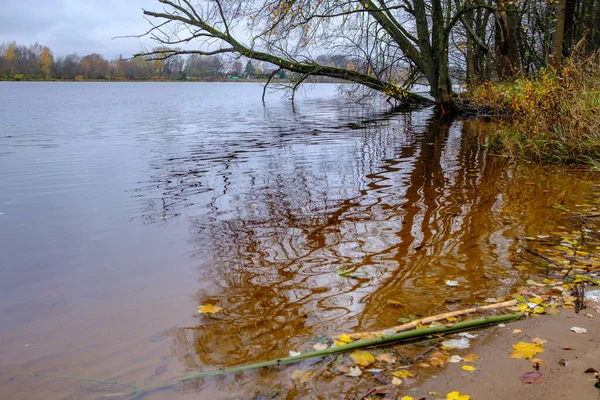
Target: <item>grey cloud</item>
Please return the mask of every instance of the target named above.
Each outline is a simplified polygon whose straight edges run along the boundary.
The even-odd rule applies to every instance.
[[[155,0],[3,0],[0,16],[0,43],[12,41],[27,45],[38,42],[51,48],[55,55],[61,56],[73,52],[83,55],[96,52],[110,58],[120,54],[127,57],[139,50],[143,44],[138,39],[132,38],[111,40],[112,37],[144,33],[148,28],[148,23],[143,19],[142,8],[158,9],[161,5]]]

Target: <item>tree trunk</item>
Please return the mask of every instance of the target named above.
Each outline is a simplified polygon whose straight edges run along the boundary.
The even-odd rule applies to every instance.
[[[566,0],[557,0],[555,7],[555,26],[554,31],[552,37],[552,41],[551,48],[548,61],[551,66],[556,67],[561,64],[562,56],[562,50],[563,46],[565,22],[566,6]]]
[[[565,10],[564,29],[563,36],[562,57],[568,57],[572,48],[576,42],[575,29],[576,5],[576,0],[565,0]]]

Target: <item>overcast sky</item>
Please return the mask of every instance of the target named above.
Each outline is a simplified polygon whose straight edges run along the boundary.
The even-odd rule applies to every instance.
[[[148,30],[149,26],[142,14],[142,8],[158,10],[161,4],[155,0],[0,0],[0,43],[12,41],[27,45],[37,42],[50,48],[56,56],[63,56],[69,53],[76,52],[81,56],[94,52],[99,53],[110,59],[120,54],[127,57],[140,50],[141,46],[139,39],[110,39],[116,36],[139,34]]]

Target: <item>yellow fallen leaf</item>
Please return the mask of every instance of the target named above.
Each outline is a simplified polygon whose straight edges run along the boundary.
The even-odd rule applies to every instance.
[[[523,312],[528,312],[530,311],[530,307],[525,303],[521,303],[517,305],[517,307],[518,311]]]
[[[436,396],[436,398],[439,394],[438,392],[430,391],[427,393],[431,396]]]
[[[391,354],[385,353],[383,354],[378,354],[380,355],[376,356],[376,360],[390,364],[394,364],[397,361],[395,356]]]
[[[542,345],[548,342],[547,341],[547,340],[539,338],[540,337],[535,337],[537,338],[532,339],[532,342],[537,344]]]
[[[205,305],[200,305],[198,309],[198,312],[201,313],[217,313],[221,311],[223,309],[220,307],[215,305],[207,304]]]
[[[512,332],[513,334],[520,333],[523,331],[520,329],[514,329]]]
[[[541,344],[533,343],[520,342],[514,345],[513,344],[514,351],[511,353],[510,358],[515,359],[523,359],[521,358],[529,359],[533,357],[537,354],[543,352],[543,347]]]
[[[481,356],[475,353],[469,353],[463,357],[463,360],[468,363],[471,363],[476,361],[480,359],[481,357]]]
[[[343,334],[337,339],[339,340],[335,341],[336,346],[342,346],[346,344],[350,343],[353,341],[347,334]]]
[[[545,313],[545,311],[544,307],[540,306],[536,306],[532,311],[533,314],[541,314]]]
[[[538,304],[538,305],[542,303],[543,303],[544,300],[540,298],[536,297],[529,299],[529,302],[536,304]]]
[[[460,367],[462,368],[461,369],[465,371],[474,371],[475,369],[476,368],[470,365],[464,365]]]
[[[392,384],[397,386],[402,384],[402,380],[396,377],[394,377],[391,382]]]
[[[306,383],[314,376],[314,372],[308,371],[298,370],[298,369],[293,371],[291,377],[293,381],[302,384]]]
[[[431,354],[431,355],[429,359],[429,364],[433,366],[441,366],[447,363],[449,359],[449,355],[441,351],[436,351]]]
[[[450,322],[456,322],[458,319],[455,317],[447,317],[446,320]]]
[[[357,350],[350,354],[350,356],[354,361],[357,365],[363,366],[365,367],[369,365],[375,361],[375,358],[371,353],[364,351]]]
[[[405,396],[400,399],[402,400],[414,400],[413,397],[407,396]]]
[[[413,373],[409,371],[395,371],[397,372],[392,372],[392,376],[393,375],[399,378],[411,378],[415,376],[414,373]]]
[[[463,394],[457,391],[454,391],[447,394],[446,400],[470,400],[470,396]]]
[[[537,282],[534,281],[530,279],[526,281],[526,283],[532,286],[543,287],[544,287],[547,285]]]

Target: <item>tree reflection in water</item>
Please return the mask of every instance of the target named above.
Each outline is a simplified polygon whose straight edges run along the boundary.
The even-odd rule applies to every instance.
[[[198,315],[198,325],[173,331],[174,353],[190,367],[236,365],[284,356],[308,342],[311,336],[381,328],[394,325],[399,316],[414,314],[432,314],[466,306],[482,299],[509,295],[520,273],[512,268],[511,253],[519,238],[539,231],[551,223],[548,212],[552,204],[566,202],[587,190],[585,182],[540,167],[515,165],[486,153],[483,134],[492,127],[482,121],[424,121],[422,114],[391,115],[354,127],[352,141],[335,129],[312,137],[306,132],[301,143],[278,144],[251,159],[240,161],[240,148],[216,163],[215,170],[200,176],[198,186],[211,188],[210,198],[196,215],[188,215],[199,273],[198,304],[217,304],[225,310],[217,315]],[[336,272],[341,269],[357,272],[357,278],[340,277]],[[179,195],[187,201],[196,194],[182,189]],[[458,281],[460,286],[452,289],[443,283],[449,279]],[[401,303],[400,307],[389,304],[388,299]],[[344,126],[346,133],[354,126]]]

